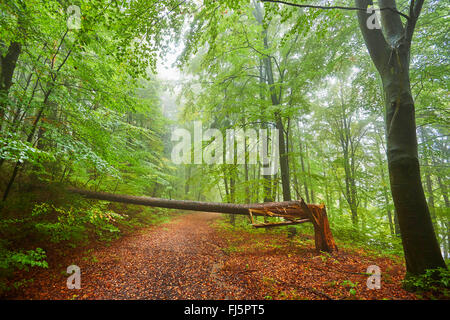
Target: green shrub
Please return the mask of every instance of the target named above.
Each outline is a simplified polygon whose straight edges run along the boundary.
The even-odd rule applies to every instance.
[[[29,271],[29,267],[35,267],[48,268],[48,263],[44,260],[46,259],[46,255],[45,251],[41,248],[36,248],[35,250],[21,251],[12,251],[5,248],[4,246],[0,245],[0,293],[1,293],[10,289],[7,284],[7,278],[11,276],[15,270],[22,270]],[[19,281],[12,284],[15,288],[17,288],[25,284],[28,281]]]
[[[112,206],[108,203],[91,202],[81,199],[71,199],[71,201],[61,201],[57,201],[37,203],[25,210],[29,214],[17,218],[24,211],[17,209],[12,211],[16,217],[12,218],[5,218],[0,221],[0,293],[10,289],[7,285],[7,279],[13,275],[16,270],[28,270],[32,267],[48,268],[45,251],[41,248],[26,251],[20,248],[25,243],[31,242],[44,247],[48,243],[58,243],[71,247],[86,244],[89,240],[110,241],[119,237],[122,230],[127,227],[132,229],[166,222],[170,220],[169,210],[137,207],[132,207],[126,212],[133,212],[128,216],[114,211],[129,209]],[[16,288],[26,284],[29,280],[21,280],[9,285]]]
[[[404,287],[408,290],[412,291],[421,292],[429,292],[432,294],[445,295],[443,296],[449,297],[450,280],[450,270],[443,268],[439,268],[437,269],[428,269],[424,274],[420,275],[412,275],[408,274],[403,282]]]

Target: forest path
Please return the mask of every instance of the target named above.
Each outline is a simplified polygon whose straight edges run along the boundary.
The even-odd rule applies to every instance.
[[[24,276],[32,277],[33,281],[11,298],[16,299],[210,299],[241,299],[250,300],[273,299],[415,299],[414,295],[403,290],[401,282],[405,272],[403,263],[359,248],[351,249],[341,248],[331,255],[315,251],[313,236],[301,234],[290,240],[285,229],[267,231],[233,228],[228,225],[216,226],[221,214],[204,212],[196,212],[181,215],[164,224],[147,227],[114,241],[108,246],[103,243],[89,250],[80,248],[71,252],[64,251],[64,258],[49,258],[49,269],[40,269]],[[382,290],[369,290],[366,285],[367,276],[366,271],[369,265],[378,265],[382,271]],[[66,283],[68,277],[66,267],[73,264],[79,266],[81,271],[81,289],[68,289]]]
[[[62,266],[61,270],[44,270],[24,292],[26,299],[211,299],[227,299],[232,290],[235,299],[240,291],[238,287],[229,288],[218,274],[223,265],[224,254],[218,245],[223,241],[211,225],[221,215],[216,213],[194,212],[196,213],[182,215],[167,223],[147,228],[115,241],[109,246],[89,250],[89,254],[71,258],[70,263],[79,266],[81,270],[81,290],[67,290],[66,281],[68,275],[63,273],[66,267]]]

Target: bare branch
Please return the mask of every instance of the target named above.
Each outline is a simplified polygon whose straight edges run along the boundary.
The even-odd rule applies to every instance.
[[[411,18],[408,21],[406,27],[405,37],[408,44],[410,44],[412,39],[416,24],[419,16],[421,12],[424,1],[425,0],[418,0],[416,1],[412,0],[410,6],[410,14]]]
[[[367,7],[365,8],[359,7],[355,7],[333,6],[322,6],[316,5],[302,4],[298,4],[280,0],[261,0],[259,1],[264,2],[277,3],[292,6],[302,8],[311,8],[328,10],[337,9],[343,10],[360,11],[366,11]],[[382,11],[386,10],[391,11],[409,20],[409,16],[393,8],[389,7],[383,7],[378,10]]]

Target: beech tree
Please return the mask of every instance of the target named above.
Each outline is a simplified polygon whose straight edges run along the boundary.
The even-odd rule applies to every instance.
[[[448,31],[442,27],[448,16],[450,1],[438,0],[381,0],[375,4],[368,0],[203,0],[118,1],[114,0],[0,0],[0,185],[0,293],[5,288],[2,276],[25,264],[46,267],[44,252],[67,245],[69,249],[92,239],[107,241],[118,238],[120,231],[160,222],[178,212],[173,209],[219,212],[231,215],[217,226],[231,232],[248,232],[245,243],[259,247],[260,236],[250,237],[251,228],[282,228],[268,236],[282,239],[287,231],[289,249],[298,243],[303,248],[291,251],[293,261],[310,261],[309,240],[313,235],[318,251],[336,251],[335,237],[346,254],[329,257],[317,252],[330,272],[335,268],[335,262],[350,253],[354,258],[373,253],[405,257],[407,275],[419,275],[433,291],[450,283],[443,259],[450,259],[449,218],[450,148],[448,58]],[[404,262],[372,260],[379,263],[384,275],[405,274]],[[401,283],[397,276],[393,282],[371,297],[388,297]],[[350,270],[367,268],[366,259],[348,259]],[[274,273],[279,263],[278,244],[269,250]],[[338,298],[353,295],[336,287]],[[405,284],[422,284],[414,277]],[[320,284],[329,289],[327,276]],[[179,149],[177,138],[182,138],[183,150]],[[182,150],[183,160],[173,155]]]
[[[414,101],[411,91],[409,71],[411,44],[414,32],[424,1],[420,0],[410,0],[409,15],[405,23],[401,19],[397,9],[395,0],[379,0],[380,12],[382,29],[369,29],[367,23],[370,13],[366,13],[368,6],[372,4],[372,0],[355,0],[357,7],[362,8],[357,14],[360,28],[370,55],[377,69],[382,81],[385,98],[385,124],[389,173],[392,195],[398,217],[405,255],[407,271],[413,274],[421,274],[426,270],[445,266],[436,238],[422,184],[419,164]]]
[[[375,22],[369,25],[369,21],[374,21],[374,10],[368,7],[373,5],[373,0],[355,0],[356,7],[303,5],[282,1],[260,0],[264,2],[280,3],[297,7],[306,8],[355,10],[357,14],[360,29],[371,58],[378,72],[382,82],[385,99],[385,130],[387,145],[386,151],[387,155],[392,196],[398,217],[406,263],[407,272],[411,274],[422,274],[428,269],[433,269],[446,266],[440,251],[434,230],[422,184],[420,170],[416,129],[414,100],[412,95],[409,71],[412,39],[425,0],[411,0],[408,15],[401,13],[397,8],[395,0],[379,0],[379,9],[381,20],[378,27]],[[402,21],[401,16],[407,21]]]

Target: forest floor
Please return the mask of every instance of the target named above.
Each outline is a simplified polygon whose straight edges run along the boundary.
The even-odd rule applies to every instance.
[[[109,246],[99,245],[88,250],[69,252],[57,261],[49,260],[49,268],[27,273],[27,277],[32,277],[33,281],[8,299],[259,299],[403,299],[416,299],[415,295],[402,289],[401,283],[405,270],[401,261],[384,256],[374,255],[361,249],[342,249],[331,255],[314,251],[314,240],[305,234],[289,239],[287,233],[263,232],[224,227],[224,220],[220,214],[198,212],[179,216],[164,224],[148,227],[114,241]],[[365,272],[370,265],[378,265],[382,271],[381,290],[368,290],[366,283],[368,276]],[[81,268],[81,290],[69,290],[66,286],[67,276],[66,269],[71,263]]]

